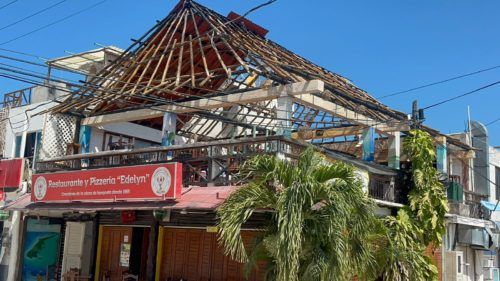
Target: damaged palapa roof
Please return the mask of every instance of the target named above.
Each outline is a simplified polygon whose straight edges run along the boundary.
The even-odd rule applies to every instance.
[[[86,87],[52,110],[54,113],[79,112],[87,116],[97,115],[172,101],[178,101],[188,98],[199,97],[216,92],[228,91],[239,88],[263,87],[274,84],[284,84],[315,79],[319,79],[325,82],[326,90],[321,96],[335,103],[379,121],[394,120],[406,120],[406,114],[391,109],[378,101],[343,77],[325,69],[290,51],[270,40],[262,37],[266,30],[249,24],[248,20],[232,16],[232,20],[217,13],[193,1],[186,0],[179,3],[169,15],[142,38],[138,40],[114,63],[101,71],[97,76],[86,83]]]

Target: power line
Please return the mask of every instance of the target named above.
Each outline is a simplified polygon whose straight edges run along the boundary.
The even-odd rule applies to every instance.
[[[18,20],[12,23],[7,25],[0,28],[0,31],[15,25],[24,21],[35,16],[40,14],[57,6],[63,3],[69,1],[67,0],[62,0],[50,6],[36,12]]]
[[[18,3],[18,0],[14,0],[2,6],[0,6],[0,10],[1,10],[11,5],[12,4],[16,3],[17,1]]]
[[[55,85],[46,85],[42,82],[35,81],[18,76],[10,74],[2,73],[0,71],[0,77],[12,79],[23,82],[45,87],[52,88],[63,91],[69,93],[59,98],[71,96],[74,93],[68,89],[59,87]],[[279,118],[271,116],[259,115],[252,114],[246,113],[237,113],[221,110],[223,111],[216,111],[216,113],[226,113],[248,117],[253,117],[278,121],[303,122],[312,122],[309,120],[304,120],[297,118],[287,119],[289,118]],[[181,107],[193,109],[210,114],[214,114],[214,112],[204,108],[194,106],[182,105],[176,102],[172,101],[159,100],[162,102],[158,105],[176,105]],[[82,88],[86,86],[74,84],[61,80],[48,79],[52,82],[65,83],[72,86]],[[157,105],[153,105],[149,106],[144,107],[152,110],[156,110],[167,113],[171,111],[169,111],[161,108]],[[13,70],[14,73],[27,76],[31,76],[37,78],[42,79],[41,76],[34,75],[27,73],[15,70]],[[119,102],[131,105],[138,105],[142,106],[142,103],[125,100],[120,100]],[[330,124],[337,124],[340,122],[336,121],[327,122],[325,121],[311,121],[315,123]],[[0,69],[6,71],[10,71],[7,69],[0,66]],[[273,124],[274,127],[283,127],[279,125]],[[99,99],[104,99],[100,97],[94,96],[94,98]],[[192,113],[197,115],[197,112]],[[157,101],[155,98],[153,101]]]
[[[96,7],[106,2],[108,0],[103,0],[101,1],[96,3],[92,5],[80,10],[60,19],[52,22],[48,24],[42,26],[29,32],[16,37],[6,41],[0,43],[0,45],[4,45],[12,42],[30,35],[36,32],[40,31],[49,27],[55,25],[68,19],[72,17],[76,16]]]
[[[449,78],[435,82],[412,88],[406,90],[400,91],[390,94],[389,94],[382,96],[376,98],[378,99],[382,99],[395,96],[414,91],[433,86],[460,79],[463,78],[474,75],[500,68],[500,65],[496,65],[498,66],[495,66],[479,70],[465,74]]]
[[[500,121],[500,118],[498,118],[494,120],[489,122],[486,124],[485,125],[485,126],[489,126],[499,121]]]
[[[497,81],[487,85],[459,95],[439,102],[428,106],[423,108],[424,110],[427,109],[441,105],[454,100],[458,99],[462,97],[467,96],[485,89],[489,88],[498,84],[500,84],[500,81]]]
[[[4,48],[0,48],[0,51],[9,52],[9,53],[13,53],[25,56],[33,57],[41,60],[46,61],[49,59],[44,57],[33,54],[28,53],[20,51],[13,50]]]
[[[91,83],[87,81],[86,84],[79,84],[79,82],[60,77],[51,74],[51,81],[62,83],[76,87],[77,87],[81,90],[98,91],[105,93],[109,93],[117,97],[123,96],[129,98],[130,96],[114,91],[110,91],[102,87],[102,85]],[[0,67],[0,69],[18,74],[45,80],[47,79],[44,73],[34,71],[22,68],[3,63],[0,64],[10,68]],[[157,105],[168,104],[172,104],[172,100],[166,103],[164,99],[158,98],[151,96],[138,96],[137,98],[156,103]],[[0,55],[1,58],[11,59],[15,61],[42,67],[48,67],[43,64]],[[223,99],[219,99],[216,94],[222,93],[220,92],[214,92],[209,96],[205,95],[204,98],[215,101],[226,101]],[[114,79],[104,77],[105,80],[114,82],[118,82],[130,85],[136,85],[133,83],[129,83]],[[187,93],[182,94],[191,98],[200,98],[200,96]],[[231,102],[230,104],[239,106],[248,107],[248,105],[234,102]],[[299,118],[295,118],[295,122],[310,122],[310,120],[300,120]],[[109,101],[109,99],[100,97],[98,99],[105,101]],[[147,86],[143,89],[151,89],[155,86]],[[273,111],[287,111],[285,110],[273,109]],[[314,123],[323,123],[323,122],[315,120]],[[247,114],[246,117],[256,117]],[[327,122],[327,124],[332,124],[336,122]],[[356,119],[359,121],[364,121],[361,119]],[[88,76],[95,77],[94,75],[90,75]],[[237,91],[241,93],[241,90]],[[95,97],[97,96],[93,95],[91,96]]]

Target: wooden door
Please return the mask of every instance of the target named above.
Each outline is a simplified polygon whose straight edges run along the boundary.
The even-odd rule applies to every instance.
[[[209,233],[204,229],[164,228],[163,247],[158,254],[161,254],[162,260],[160,264],[160,280],[170,280],[174,281],[178,280],[215,281],[244,281],[244,265],[236,262],[224,255],[222,250],[218,245],[217,238],[215,233]],[[263,280],[263,273],[265,269],[263,267],[252,273],[247,280],[254,281],[258,281]],[[257,232],[246,231],[242,235],[245,245],[250,245]]]
[[[104,226],[102,232],[100,255],[100,274],[99,280],[104,281],[104,276],[109,276],[111,281],[122,281],[122,273],[128,269],[128,266],[120,266],[120,254],[122,243],[131,243],[133,230],[132,227],[108,226]]]

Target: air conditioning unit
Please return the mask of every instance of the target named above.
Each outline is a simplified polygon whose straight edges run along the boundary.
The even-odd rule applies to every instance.
[[[489,248],[489,236],[487,232],[480,228],[468,227],[463,227],[459,226],[458,233],[458,242],[468,245],[474,249],[483,249],[485,250]]]
[[[484,270],[483,275],[483,280],[486,281],[500,281],[500,275],[499,268],[495,268],[491,267],[493,268],[488,268]]]
[[[494,266],[494,260],[489,258],[489,257],[487,258],[483,258],[483,268],[493,268]]]
[[[465,263],[463,259],[463,252],[457,251],[446,251],[445,254],[445,263],[446,269],[445,273],[446,277],[445,280],[450,280],[465,281],[466,277],[464,273],[465,267],[464,265]]]

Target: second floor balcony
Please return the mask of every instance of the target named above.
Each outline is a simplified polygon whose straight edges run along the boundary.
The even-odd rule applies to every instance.
[[[479,219],[489,219],[490,213],[486,210],[485,210],[480,201],[487,201],[489,196],[484,194],[478,193],[473,191],[465,190],[460,182],[460,177],[456,176],[450,176],[450,182],[448,183],[447,190],[449,206],[449,213],[462,216]]]
[[[305,144],[291,139],[279,136],[265,136],[267,137],[244,138],[176,145],[164,147],[152,147],[136,149],[125,149],[99,152],[95,153],[70,155],[38,161],[36,165],[36,173],[45,173],[84,170],[125,166],[144,165],[171,162],[178,162],[183,164],[183,186],[206,186],[210,185],[221,186],[242,184],[242,180],[239,176],[239,167],[248,159],[261,154],[275,155],[293,162],[297,160],[301,152],[306,148]],[[341,161],[345,161],[366,170],[369,177],[367,189],[368,193],[371,197],[382,201],[403,203],[401,194],[403,189],[398,176],[398,172],[387,167],[354,159],[348,158],[337,153],[325,152],[328,157]]]

